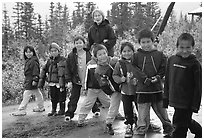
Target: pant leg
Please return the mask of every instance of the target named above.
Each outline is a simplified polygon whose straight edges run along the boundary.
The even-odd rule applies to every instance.
[[[68,108],[66,112],[65,111],[65,116],[70,116],[72,119],[74,116],[74,112],[75,112],[77,108],[77,104],[79,100],[80,97],[81,85],[78,85],[73,83],[73,86],[72,87],[70,99],[68,103]]]
[[[41,89],[37,89],[33,91],[36,98],[37,105],[39,109],[44,109],[44,101],[42,93],[40,90]]]
[[[125,124],[128,125],[126,124],[131,124],[132,125],[134,121],[133,120],[133,104],[132,103],[133,99],[133,95],[126,95],[122,94],[123,107],[126,120]]]
[[[168,116],[167,110],[164,108],[163,107],[163,102],[161,101],[157,101],[159,102],[152,102],[152,107],[154,111],[162,123],[163,127],[168,127],[166,126],[172,127],[171,121],[170,120]]]
[[[25,90],[23,94],[23,99],[20,105],[19,106],[18,110],[26,110],[27,106],[27,105],[29,102],[30,98],[32,94],[32,90]]]
[[[59,97],[58,94],[60,93],[60,89],[59,89],[55,86],[51,86],[49,87],[50,89],[50,94],[52,106],[52,112],[56,112],[57,105],[59,101]]]
[[[191,121],[191,116],[188,111],[189,110],[185,109],[173,108],[175,109],[173,117],[173,124],[175,129],[174,130],[172,134],[172,137],[177,138],[186,138],[189,124],[188,125],[189,121],[189,118]]]
[[[101,102],[103,107],[108,108],[110,107],[110,97],[106,94],[100,89],[98,91],[97,97],[98,96],[99,101]]]
[[[202,127],[199,123],[192,119],[190,123],[189,128],[191,132],[191,133],[195,134],[195,138],[202,138]]]
[[[151,103],[142,103],[140,104],[139,102],[138,107],[138,119],[137,123],[136,134],[143,134],[147,132],[150,122],[150,109]]]
[[[117,92],[114,92],[111,96],[110,105],[106,119],[106,122],[107,124],[110,123],[112,124],[115,118],[118,113],[119,108],[121,99],[121,95],[122,97],[121,93]]]

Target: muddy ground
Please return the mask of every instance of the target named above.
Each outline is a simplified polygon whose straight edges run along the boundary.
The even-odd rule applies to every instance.
[[[87,118],[87,125],[81,128],[76,126],[78,117],[78,113],[81,105],[84,99],[84,96],[82,96],[79,101],[77,110],[75,116],[72,121],[68,122],[64,122],[64,117],[62,116],[48,117],[47,114],[51,111],[51,106],[50,101],[45,101],[45,107],[46,111],[41,113],[36,113],[32,112],[32,108],[35,107],[35,103],[28,103],[27,114],[26,116],[12,116],[9,114],[18,109],[18,105],[2,107],[2,137],[5,138],[112,138],[110,137],[117,138],[123,138],[124,136],[125,128],[124,121],[116,120],[113,125],[115,131],[115,135],[111,136],[104,132],[105,130],[105,118],[107,113],[107,109],[101,109],[101,116],[98,118],[93,117],[93,113],[90,112]],[[145,138],[163,138],[162,130],[161,133],[149,133],[145,135]],[[155,124],[162,126],[161,123],[153,111],[151,109],[151,121]],[[194,114],[193,117],[196,120],[201,124],[202,122],[202,108],[198,114]],[[173,113],[173,108],[168,107],[168,113],[171,120]],[[194,137],[189,131],[188,136],[190,138]],[[121,114],[123,114],[122,103],[120,109]],[[140,136],[134,135],[135,139]]]

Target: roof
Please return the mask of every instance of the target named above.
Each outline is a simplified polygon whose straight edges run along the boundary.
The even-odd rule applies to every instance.
[[[200,7],[196,9],[188,13],[188,14],[197,15],[201,16],[202,14],[202,7]]]

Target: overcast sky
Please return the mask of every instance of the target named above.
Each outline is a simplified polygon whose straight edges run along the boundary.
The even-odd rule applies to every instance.
[[[174,11],[175,11],[178,17],[179,17],[181,11],[183,14],[183,15],[199,7],[200,3],[200,1],[194,0],[190,2],[189,0],[187,1],[188,0],[183,1],[179,0],[179,2],[176,2],[174,7]],[[51,0],[41,0],[42,1],[37,0],[33,1],[30,2],[32,2],[34,6],[34,11],[35,13],[39,13],[42,17],[43,21],[45,18],[47,14],[48,17],[49,13],[49,8]],[[101,0],[95,1],[91,0],[96,3],[98,7],[104,11],[105,14],[107,10],[111,9],[111,7],[110,3],[113,2],[120,2],[117,0]],[[14,6],[15,5],[14,0],[3,0],[1,8],[2,7],[4,10],[4,3],[6,6],[6,8],[8,12],[9,17],[12,18],[10,17],[15,14],[13,14],[13,9],[12,9]],[[161,8],[162,14],[164,14],[170,2],[171,1],[164,1],[164,0],[161,2],[162,1],[157,1],[155,2],[159,2],[159,7]],[[71,12],[74,8],[74,6],[73,2],[78,0],[68,0],[66,1],[60,1],[60,2],[63,7],[66,3],[68,7]],[[77,1],[84,2],[89,2],[84,0],[79,0]],[[132,0],[128,0],[128,1],[123,0],[123,1],[127,2],[134,1]],[[56,3],[59,1],[53,0],[52,0],[55,4]],[[31,0],[27,0],[25,1],[29,1]],[[133,2],[137,1],[138,0],[134,0],[135,1]],[[19,1],[21,0],[17,0]]]

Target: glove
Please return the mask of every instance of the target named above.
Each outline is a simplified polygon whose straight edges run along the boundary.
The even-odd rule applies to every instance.
[[[169,102],[170,101],[166,98],[164,99],[163,100],[163,108],[168,108]]]

